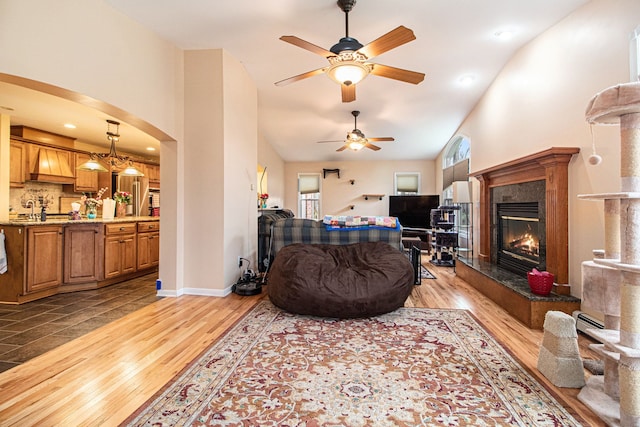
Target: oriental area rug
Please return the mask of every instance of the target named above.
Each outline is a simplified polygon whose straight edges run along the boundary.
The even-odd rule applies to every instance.
[[[581,425],[476,322],[466,310],[404,308],[373,318],[341,320],[295,315],[280,310],[266,300],[259,304],[182,372],[162,391],[139,409],[125,424],[133,426],[391,426],[575,426]]]

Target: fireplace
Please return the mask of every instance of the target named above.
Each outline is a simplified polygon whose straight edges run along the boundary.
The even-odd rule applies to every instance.
[[[496,263],[495,243],[497,238],[496,213],[495,204],[518,202],[539,202],[540,264],[539,269],[547,270],[555,275],[557,283],[564,284],[568,282],[568,165],[574,155],[580,152],[576,147],[553,147],[548,149],[492,167],[472,173],[480,183],[478,216],[479,226],[479,243],[478,258],[485,262]],[[539,181],[543,183],[544,189],[538,199],[518,197],[510,192],[499,194],[495,194],[518,185]]]
[[[508,270],[518,273],[526,273],[535,267],[539,267],[540,261],[540,224],[538,202],[531,202],[527,203],[501,203],[497,205],[497,265]]]

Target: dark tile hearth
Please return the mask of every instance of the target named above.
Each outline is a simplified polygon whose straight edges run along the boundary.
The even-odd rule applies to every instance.
[[[580,299],[569,295],[563,295],[552,292],[546,296],[534,294],[530,289],[525,273],[513,273],[498,267],[488,262],[474,258],[464,260],[460,258],[456,268],[456,274],[470,285],[495,302],[515,318],[531,329],[542,329],[547,311],[561,311],[568,314],[580,309]]]
[[[21,305],[12,305],[0,304],[0,372],[3,372],[117,319],[157,301],[155,281],[158,275],[155,273],[99,289],[57,295]]]
[[[526,276],[503,269],[491,263],[474,258],[470,260],[468,259],[459,258],[459,262],[463,262],[484,275],[528,299],[534,301],[571,301],[580,302],[578,298],[568,295],[560,295],[552,293],[547,296],[538,295],[531,292]]]

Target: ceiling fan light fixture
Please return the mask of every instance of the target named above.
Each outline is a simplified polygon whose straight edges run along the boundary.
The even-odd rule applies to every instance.
[[[366,77],[370,73],[372,68],[371,65],[365,63],[366,57],[358,52],[350,51],[343,51],[337,56],[328,58],[331,64],[327,72],[328,76],[333,80],[342,85],[343,84],[347,86],[358,83]]]
[[[348,148],[354,151],[358,151],[362,149],[366,144],[366,140],[362,140],[361,139],[357,140],[353,140],[348,143]]]

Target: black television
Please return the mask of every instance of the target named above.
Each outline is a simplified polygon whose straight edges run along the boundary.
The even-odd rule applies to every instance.
[[[439,195],[399,195],[389,197],[389,216],[393,216],[398,218],[403,228],[409,228],[430,229],[430,213],[432,209],[437,209],[439,205]]]

